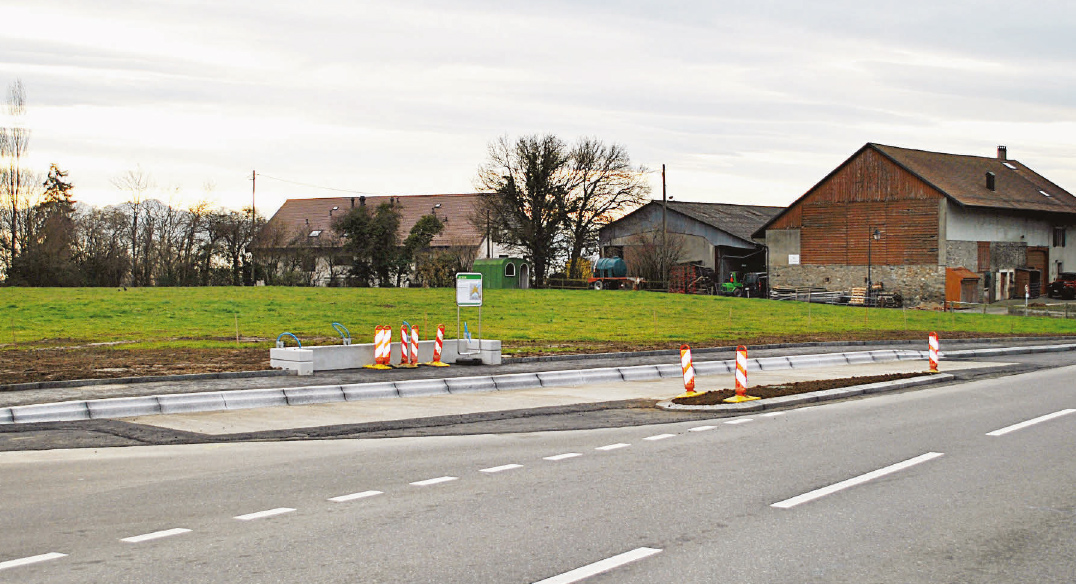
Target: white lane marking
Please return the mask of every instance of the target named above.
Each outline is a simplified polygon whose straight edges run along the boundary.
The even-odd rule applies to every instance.
[[[245,521],[254,520],[291,512],[295,511],[297,509],[289,508],[277,508],[273,509],[247,514],[234,517],[234,519]]]
[[[373,490],[369,490],[330,498],[329,500],[335,502],[345,502],[374,496],[382,494],[384,492]]]
[[[559,575],[536,582],[533,584],[568,584],[575,583],[590,577],[645,558],[660,553],[661,549],[642,547],[617,555],[570,571]]]
[[[613,450],[630,446],[630,444],[624,443],[617,443],[615,444],[608,445],[604,446],[598,447],[595,449],[601,451],[606,451]]]
[[[548,457],[544,457],[544,460],[553,461],[558,461],[576,457],[583,455],[580,453],[576,453],[572,452],[570,453],[565,453]]]
[[[999,436],[1059,417],[1075,412],[1076,409],[1067,409],[1042,416],[985,434],[988,436]]]
[[[689,429],[689,431],[694,432],[699,432],[711,430],[717,427],[716,426],[710,425],[703,425],[695,427]]]
[[[762,417],[775,417],[780,416],[785,414],[785,412],[772,412],[770,413],[762,414]]]
[[[943,456],[943,453],[931,452],[859,476],[770,505],[774,507],[787,509],[837,492],[913,466]]]
[[[651,436],[644,438],[644,440],[649,441],[657,441],[677,436],[675,434],[671,434],[665,433],[667,434],[662,434]]]
[[[410,483],[413,486],[425,486],[437,484],[457,480],[458,477],[446,476],[430,479],[418,481]]]
[[[18,567],[65,557],[66,554],[54,552],[44,554],[0,562],[0,570]]]
[[[740,419],[730,420],[723,423],[730,425],[736,425],[751,422],[754,420],[751,418],[742,418]]]
[[[190,529],[182,528],[171,529],[124,538],[120,541],[131,543],[138,543],[146,541],[168,537],[190,532]]]
[[[517,464],[507,464],[505,465],[483,469],[478,472],[491,473],[496,473],[514,469],[518,468],[522,468],[523,465]]]

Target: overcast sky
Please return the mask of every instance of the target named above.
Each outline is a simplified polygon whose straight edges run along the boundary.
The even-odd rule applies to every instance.
[[[770,205],[788,205],[868,141],[934,151],[993,156],[997,145],[1007,144],[1010,155],[1076,193],[1076,6],[1069,1],[1006,2],[763,0],[486,1],[190,0],[0,0],[0,83],[5,89],[20,78],[27,95],[31,167],[43,173],[53,161],[70,172],[77,200],[99,205],[127,200],[110,179],[137,167],[154,177],[160,199],[184,206],[203,199],[236,209],[251,204],[250,174],[256,169],[258,212],[271,213],[287,198],[346,195],[292,183],[387,195],[473,192],[476,170],[486,157],[487,144],[498,137],[552,132],[569,142],[586,135],[622,144],[638,165],[668,169],[668,193],[677,200]],[[660,197],[660,173],[651,174],[654,196]]]

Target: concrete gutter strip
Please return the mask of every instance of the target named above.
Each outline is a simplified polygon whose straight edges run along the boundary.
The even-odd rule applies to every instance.
[[[670,400],[657,403],[658,407],[668,410],[681,411],[703,411],[716,413],[737,414],[748,413],[818,402],[835,400],[861,395],[893,391],[911,387],[941,383],[956,379],[952,374],[938,373],[907,379],[825,390],[801,394],[730,404],[702,405],[687,405],[675,404]]]

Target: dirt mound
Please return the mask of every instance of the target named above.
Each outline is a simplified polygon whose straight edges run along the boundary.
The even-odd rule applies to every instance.
[[[853,386],[918,377],[928,373],[920,372],[917,373],[892,374],[825,380],[808,381],[769,386],[750,387],[747,391],[747,395],[764,399]],[[694,396],[673,398],[673,403],[684,405],[714,405],[722,403],[724,399],[735,396],[735,391],[730,389],[700,393]]]

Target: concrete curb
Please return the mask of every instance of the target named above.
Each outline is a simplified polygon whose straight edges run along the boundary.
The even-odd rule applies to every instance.
[[[663,409],[674,411],[701,411],[718,413],[741,414],[788,407],[810,403],[837,400],[860,395],[887,392],[918,386],[935,384],[954,380],[955,376],[944,373],[936,373],[900,380],[839,388],[732,404],[698,405],[686,405],[676,404],[669,400],[660,402],[656,405]]]
[[[123,385],[158,382],[193,381],[224,379],[242,379],[262,377],[274,377],[294,375],[294,372],[283,370],[261,370],[255,371],[184,374],[151,376],[52,381],[32,382],[0,385],[0,391],[19,391],[43,389],[55,389],[90,386],[107,385]]]
[[[681,377],[682,371],[678,364],[649,365],[457,378],[379,382],[338,386],[322,386],[159,395],[154,397],[132,397],[51,403],[0,408],[0,424],[12,424],[118,418],[147,415],[245,409],[286,405],[300,405],[389,398],[455,394],[629,381],[643,381]],[[927,360],[926,350],[884,350],[772,357],[749,360],[748,371],[771,371],[905,360]],[[1066,351],[1076,350],[1076,344],[942,351],[940,357],[952,359]],[[734,370],[735,360],[696,362],[698,375],[723,374]],[[758,411],[769,406],[753,401],[720,406],[723,411],[745,412]],[[799,396],[791,396],[787,401],[764,400],[771,404],[810,403]],[[863,393],[873,393],[871,386],[865,386]],[[942,379],[941,374],[930,376],[931,380]],[[832,395],[848,396],[833,389]]]

